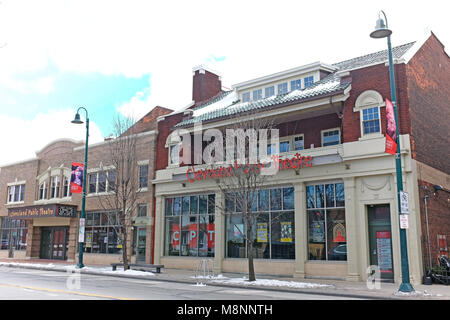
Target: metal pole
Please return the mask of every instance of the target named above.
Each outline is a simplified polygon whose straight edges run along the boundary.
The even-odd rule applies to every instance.
[[[80,219],[85,219],[85,210],[86,188],[87,167],[88,157],[88,148],[89,126],[89,120],[87,110],[83,108],[86,112],[86,132],[85,153],[84,167],[83,174],[83,178],[82,199],[82,203],[81,214]],[[78,268],[82,268],[84,267],[83,262],[84,239],[83,240],[83,241],[79,241],[79,255]]]
[[[403,191],[402,171],[402,167],[400,150],[400,143],[399,126],[396,99],[396,93],[394,72],[393,57],[391,45],[390,34],[387,38],[388,45],[389,67],[390,85],[391,97],[396,124],[396,136],[397,148],[395,157],[396,165],[397,191],[397,196],[399,215],[401,206],[400,197],[400,191]],[[412,292],[415,290],[410,283],[409,268],[408,261],[407,244],[406,229],[400,228],[401,261],[402,275],[402,282],[398,291],[405,292]],[[386,21],[386,27],[387,25],[387,19],[383,11]]]

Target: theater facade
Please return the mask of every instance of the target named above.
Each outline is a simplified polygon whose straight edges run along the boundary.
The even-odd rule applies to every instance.
[[[213,262],[215,272],[248,272],[247,245],[242,233],[245,227],[241,204],[226,195],[220,182],[232,177],[235,164],[218,163],[214,166],[196,161],[186,163],[178,135],[202,142],[199,150],[192,146],[192,159],[205,151],[213,140],[206,138],[208,129],[224,130],[242,123],[242,127],[256,118],[271,119],[279,131],[279,147],[267,144],[267,151],[280,170],[264,179],[250,208],[258,217],[253,226],[253,253],[256,273],[311,278],[317,277],[359,281],[367,278],[374,266],[378,267],[382,280],[401,283],[401,254],[395,157],[385,152],[386,138],[386,99],[390,99],[387,52],[382,51],[330,65],[319,62],[236,84],[231,91],[218,91],[205,101],[194,104],[181,111],[159,118],[158,155],[155,178],[155,262],[170,268],[196,269],[205,258]],[[403,185],[409,196],[409,211],[407,232],[407,246],[410,276],[413,284],[421,283],[424,270],[424,218],[421,210],[423,183],[440,183],[448,188],[449,168],[420,155],[422,146],[418,138],[425,128],[410,114],[423,107],[413,98],[424,93],[414,84],[419,79],[412,77],[427,57],[432,55],[448,70],[450,64],[441,44],[432,33],[424,39],[394,48],[399,92],[399,119]],[[197,81],[216,82],[221,77],[205,66],[194,68],[194,96]],[[438,115],[449,115],[448,105],[440,101]],[[439,71],[432,78],[443,86],[445,75]],[[448,207],[443,203],[440,207],[446,214],[448,224]],[[442,227],[437,233],[448,234],[448,227]],[[448,146],[440,142],[440,146],[448,152]]]
[[[70,139],[60,139],[51,142],[37,152],[34,158],[5,165],[0,168],[0,193],[5,202],[0,207],[0,231],[1,239],[0,258],[5,258],[30,260],[37,259],[60,260],[77,263],[78,259],[79,222],[81,207],[82,193],[71,193],[70,183],[72,172],[72,162],[83,163],[85,146],[83,141],[74,141]],[[137,202],[134,214],[127,223],[129,236],[126,244],[121,239],[121,224],[116,210],[101,200],[114,192],[114,182],[118,172],[111,163],[109,144],[112,140],[108,139],[89,145],[86,192],[86,216],[84,243],[83,263],[87,265],[116,263],[122,260],[122,252],[124,245],[128,246],[129,258],[132,262],[152,262],[153,254],[153,188],[150,182],[153,177],[156,139],[156,117],[173,111],[160,107],[156,107],[127,131],[135,140],[137,152],[134,156],[136,176],[134,180],[139,183]],[[69,126],[71,119],[67,119]]]

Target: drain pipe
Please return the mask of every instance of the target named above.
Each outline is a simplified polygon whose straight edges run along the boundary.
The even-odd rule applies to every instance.
[[[425,211],[426,223],[427,240],[428,246],[429,265],[429,269],[430,271],[432,267],[431,252],[430,246],[429,229],[428,216],[427,205],[427,201],[429,197],[428,195],[425,195],[424,198]]]

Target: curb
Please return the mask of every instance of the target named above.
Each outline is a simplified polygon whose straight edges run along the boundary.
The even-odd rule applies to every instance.
[[[324,296],[339,297],[356,298],[374,300],[412,300],[422,298],[429,299],[433,297],[411,296],[404,297],[390,296],[385,296],[351,293],[314,291],[315,289],[280,288],[279,287],[263,286],[257,286],[253,285],[245,286],[233,284],[221,283],[213,283],[209,280],[205,279],[200,280],[205,280],[205,284],[209,286],[257,290],[290,293],[311,294]],[[68,269],[55,266],[51,269],[43,267],[37,266],[14,265],[8,264],[0,264],[2,266],[12,268],[32,269],[35,270],[60,272],[72,274],[74,270],[80,270],[81,274],[100,276],[104,276],[116,278],[124,278],[142,280],[167,282],[173,283],[196,284],[200,282],[193,279],[194,280],[172,279],[163,278],[165,279],[140,277],[131,275],[102,273],[94,271],[85,271],[76,268]]]

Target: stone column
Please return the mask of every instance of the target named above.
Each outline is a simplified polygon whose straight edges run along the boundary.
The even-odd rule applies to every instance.
[[[155,234],[154,257],[154,264],[161,264],[161,256],[163,255],[164,235],[164,218],[163,220],[164,212],[164,204],[163,197],[157,195],[155,203]]]
[[[216,208],[215,209],[215,241],[214,264],[214,274],[220,274],[222,271],[222,263],[225,256],[225,236],[226,232],[225,227],[225,217],[222,212],[225,207],[224,195],[221,191],[217,191],[215,195]]]
[[[362,230],[358,230],[358,220],[356,196],[356,190],[355,177],[345,178],[344,181],[345,205],[345,220],[346,228],[347,250],[347,274],[346,281],[361,281],[358,269],[360,256],[358,253],[358,249],[360,237],[358,233]]]
[[[27,259],[31,259],[32,255],[31,256],[32,248],[32,244],[35,239],[33,239],[33,220],[29,220],[28,222],[27,239],[27,245],[25,258]]]
[[[77,258],[76,255],[77,251],[78,239],[78,222],[79,222],[78,218],[71,218],[70,220],[70,224],[68,238],[68,242],[67,261],[70,262],[75,262]]]
[[[305,278],[305,263],[307,260],[307,234],[308,230],[306,208],[306,191],[305,184],[302,182],[294,184],[294,193],[295,223],[295,264],[294,277],[301,279]]]

